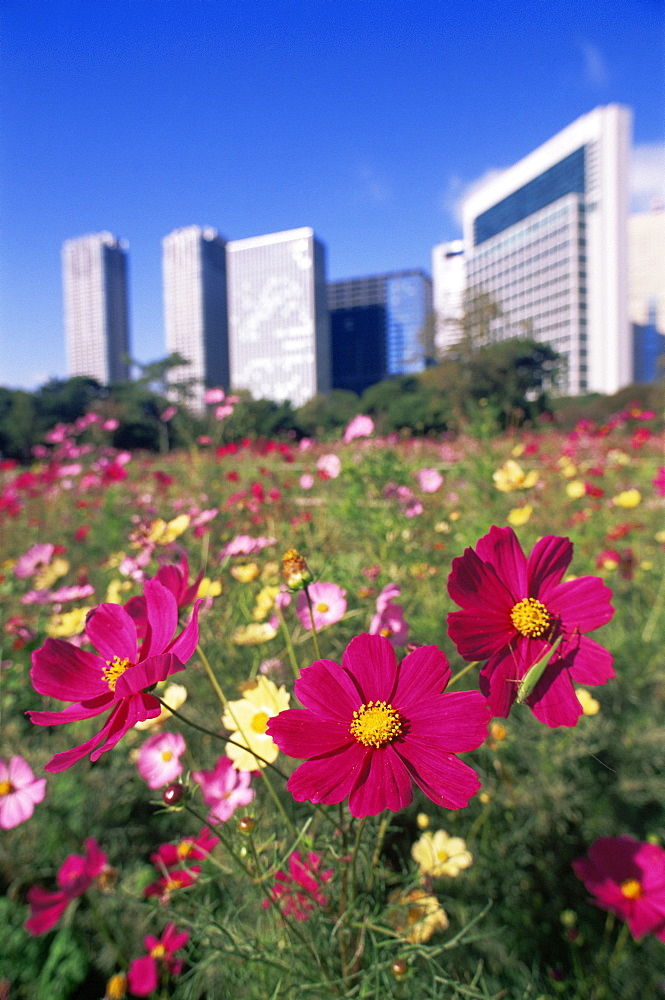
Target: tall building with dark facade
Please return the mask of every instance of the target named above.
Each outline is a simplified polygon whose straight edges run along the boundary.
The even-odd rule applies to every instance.
[[[334,388],[346,389],[361,394],[368,386],[390,376],[421,371],[426,363],[423,331],[432,314],[432,283],[428,275],[420,270],[412,270],[328,283],[328,307],[330,314],[332,353],[332,383]]]
[[[129,376],[129,338],[127,276],[127,247],[107,231],[71,239],[65,242],[62,249],[63,288],[68,372],[70,376],[88,376],[104,384],[128,380]]]

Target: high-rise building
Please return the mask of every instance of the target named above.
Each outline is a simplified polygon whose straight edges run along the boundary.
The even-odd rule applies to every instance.
[[[62,250],[63,284],[67,358],[69,375],[91,376],[103,384],[127,380],[129,376],[129,364],[127,358],[129,350],[127,278],[127,246],[107,232],[83,236],[65,241]]]
[[[575,394],[593,391],[611,394],[632,381],[632,347],[628,313],[628,247],[627,232],[631,114],[627,108],[609,104],[584,115],[513,166],[478,187],[463,204],[468,294],[487,293],[500,310],[500,316],[491,322],[491,334],[496,340],[524,334],[549,344],[566,359],[565,393]]]
[[[229,371],[226,273],[226,242],[214,229],[192,226],[176,229],[162,240],[165,332],[168,351],[180,353],[190,364],[171,370],[169,377],[170,383],[185,383],[195,380],[189,402],[192,408],[199,411],[203,408],[204,387],[229,387]]]
[[[254,398],[265,398],[280,402],[289,400],[296,408],[317,394],[326,393],[330,390],[330,337],[326,295],[325,248],[315,237],[311,228],[302,228],[228,242],[227,247],[229,342],[231,382],[233,388],[250,390]]]
[[[460,339],[460,322],[463,314],[466,285],[466,265],[463,239],[436,245],[432,250],[432,270],[434,321],[434,345],[439,356]]]
[[[330,314],[332,354],[332,387],[350,390],[360,394],[370,385],[390,376],[421,371],[426,365],[426,342],[424,333],[432,311],[432,285],[430,277],[419,269],[332,282],[328,283],[328,306]]]
[[[633,329],[634,361],[634,381],[639,382],[648,382],[665,377],[665,211],[661,205],[654,205],[651,211],[634,214],[629,217],[629,314]]]

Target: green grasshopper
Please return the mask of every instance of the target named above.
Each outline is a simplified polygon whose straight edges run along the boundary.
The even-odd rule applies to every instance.
[[[521,705],[531,693],[543,674],[549,662],[561,643],[564,634],[560,634],[543,657],[531,666],[519,682],[516,700]]]

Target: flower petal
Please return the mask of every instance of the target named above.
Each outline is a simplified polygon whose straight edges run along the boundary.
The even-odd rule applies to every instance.
[[[145,659],[150,655],[163,653],[173,638],[178,622],[177,602],[173,594],[155,578],[145,582],[144,589],[148,626],[147,633],[141,648],[141,658]]]
[[[480,559],[489,564],[494,568],[499,579],[505,582],[512,592],[520,596],[526,596],[527,580],[527,561],[514,530],[508,526],[501,528],[493,526],[487,535],[480,539],[476,546],[476,551]]]
[[[464,808],[472,797],[481,787],[480,779],[474,770],[451,754],[434,749],[418,739],[409,739],[394,747],[403,760],[412,779],[433,802],[447,809],[457,809]]]
[[[497,650],[507,645],[516,634],[510,618],[510,608],[505,608],[500,615],[493,611],[472,609],[452,612],[447,615],[448,635],[455,644],[461,657],[470,660],[483,660],[490,656]]]
[[[450,677],[451,671],[446,655],[437,646],[424,646],[418,648],[405,657],[400,665],[397,686],[394,696],[394,701],[399,710],[408,715],[410,706],[419,704],[443,692]]]
[[[427,743],[431,746],[445,752],[459,753],[477,749],[487,737],[487,729],[491,716],[484,696],[478,691],[446,692],[429,700],[413,711],[409,718],[409,728],[407,740],[412,738]]]
[[[323,723],[321,717],[305,709],[287,709],[269,720],[266,731],[283,753],[296,758],[309,758],[331,753],[355,742],[349,731],[351,717],[343,721],[329,718]]]
[[[342,667],[347,671],[358,687],[363,703],[373,700],[391,701],[395,690],[398,670],[395,652],[392,645],[386,637],[374,636],[364,633],[351,640],[343,655]]]
[[[572,559],[573,553],[573,545],[569,538],[548,535],[540,539],[535,545],[529,557],[527,566],[528,586],[528,596],[539,599],[547,605],[550,590],[558,584]]]
[[[121,605],[104,603],[93,609],[88,615],[86,621],[86,634],[105,662],[112,661],[116,656],[121,660],[126,659],[133,663],[137,657],[137,640],[136,627],[132,618]]]
[[[204,601],[201,599],[196,601],[190,619],[188,623],[177,638],[169,648],[168,651],[173,654],[185,665],[193,654],[199,641],[199,632],[198,619],[199,607]]]
[[[581,632],[592,631],[610,621],[614,613],[614,609],[610,602],[612,592],[599,577],[587,576],[559,585],[551,590],[547,599],[549,609],[559,616],[569,630],[576,628]]]
[[[332,660],[318,660],[303,670],[294,687],[294,692],[300,703],[316,715],[327,720],[331,719],[350,726],[354,711],[358,709],[362,703],[362,696],[353,680],[341,666]]]
[[[570,672],[573,679],[579,684],[594,685],[601,685],[614,677],[613,659],[610,653],[594,640],[587,636],[582,636],[570,664]]]
[[[569,672],[566,668],[566,658],[559,657],[549,663],[543,675],[526,701],[538,720],[551,728],[562,726],[574,727],[583,713],[582,706],[575,692]]]
[[[93,698],[108,691],[108,686],[101,673],[105,666],[104,661],[94,654],[79,649],[65,640],[48,638],[42,647],[32,654],[32,668],[30,674],[33,686],[38,693],[69,702],[82,701]]]
[[[58,712],[37,711],[31,710],[26,713],[33,724],[45,726],[59,725],[95,717],[105,711],[113,704],[114,698],[113,693],[107,690],[105,694],[89,701],[73,704]]]
[[[184,666],[177,657],[170,653],[152,656],[127,669],[117,680],[115,688],[115,699],[129,697],[164,680],[173,673],[183,670]]]
[[[314,803],[334,804],[343,801],[358,783],[364,779],[369,772],[369,759],[372,753],[354,741],[352,745],[340,751],[302,763],[291,776],[286,787],[297,801],[309,800]]]
[[[499,577],[494,567],[488,562],[483,562],[473,549],[467,548],[462,556],[453,559],[451,572],[448,579],[448,591],[453,601],[464,608],[476,608],[483,612],[501,616],[508,614],[516,602],[516,595],[523,594],[517,587],[509,587]]]
[[[360,817],[368,815],[375,816],[386,808],[396,812],[410,805],[413,795],[411,777],[403,761],[391,745],[384,748],[372,751],[369,760],[369,770],[355,785],[349,797],[349,810],[353,816]]]

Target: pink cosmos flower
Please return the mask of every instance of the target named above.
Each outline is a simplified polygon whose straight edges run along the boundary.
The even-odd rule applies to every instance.
[[[333,479],[338,477],[341,471],[341,460],[336,454],[330,453],[321,456],[317,462],[317,469],[327,478]]]
[[[375,428],[374,422],[371,417],[362,414],[358,414],[350,421],[345,430],[343,438],[344,443],[348,443],[352,440],[361,437],[366,437],[372,434]]]
[[[148,996],[157,989],[160,981],[160,973],[164,971],[176,977],[182,969],[182,960],[174,958],[175,953],[185,945],[189,939],[188,931],[177,932],[175,925],[172,921],[166,927],[160,939],[150,935],[145,938],[144,943],[148,952],[146,956],[133,960],[130,964],[127,976],[130,991],[137,996]]]
[[[440,488],[444,480],[438,470],[431,468],[423,468],[416,473],[420,489],[424,492],[429,493],[434,493]]]
[[[212,835],[205,826],[196,837],[183,837],[178,844],[164,844],[159,847],[158,851],[151,856],[151,861],[159,868],[172,869],[181,865],[184,861],[201,860],[208,858],[210,854],[219,841],[219,837]]]
[[[286,786],[296,800],[335,804],[349,796],[349,809],[353,816],[375,815],[386,809],[397,811],[411,804],[413,781],[435,803],[447,809],[462,809],[481,786],[477,774],[454,755],[478,748],[486,737],[490,715],[480,692],[443,693],[451,672],[445,654],[434,646],[419,647],[399,664],[387,638],[363,634],[353,639],[345,651],[341,666],[330,660],[320,660],[305,668],[295,685],[295,693],[304,709],[288,709],[268,721],[267,732],[286,755],[306,759],[291,776]]]
[[[612,618],[611,591],[598,577],[584,576],[564,583],[560,582],[572,558],[573,546],[569,539],[551,536],[539,539],[527,560],[511,527],[494,527],[478,542],[475,550],[467,547],[462,557],[454,558],[447,588],[451,597],[463,610],[448,614],[448,632],[460,655],[467,660],[488,660],[480,674],[480,689],[487,697],[493,716],[507,717],[518,693],[518,685],[531,666],[543,658],[558,638],[561,642],[526,701],[538,720],[551,727],[574,726],[583,712],[572,681],[585,686],[605,683],[614,676],[611,654],[596,642],[583,634],[602,626]]]
[[[340,620],[346,611],[347,603],[345,598],[346,590],[333,583],[325,582],[319,582],[308,585],[308,590],[312,606],[312,613],[314,621],[314,626],[317,631]],[[306,594],[302,589],[298,595],[296,602],[296,613],[303,627],[308,630],[312,629],[309,607]]]
[[[163,906],[169,905],[171,894],[177,890],[191,887],[197,881],[201,871],[201,866],[194,865],[186,869],[171,870],[144,888],[143,894],[146,899],[156,895]]]
[[[167,422],[171,420],[175,416],[178,411],[176,406],[171,405],[164,410],[160,417],[163,422]]]
[[[200,771],[192,773],[192,779],[201,786],[204,801],[210,808],[207,818],[208,822],[213,824],[227,821],[238,807],[248,805],[255,798],[255,790],[250,787],[252,773],[248,771],[237,771],[229,757],[221,756],[212,771]]]
[[[49,563],[54,553],[55,549],[54,545],[50,543],[38,543],[34,545],[18,559],[14,567],[14,575],[20,579],[24,579],[34,574],[39,567]]]
[[[260,536],[256,538],[246,535],[238,535],[224,546],[221,551],[219,557],[220,560],[235,555],[249,555],[258,554],[262,549],[276,544],[276,539],[272,537],[268,537]]]
[[[25,923],[25,928],[33,935],[41,935],[54,927],[71,901],[88,891],[97,877],[108,867],[106,855],[102,852],[94,838],[90,838],[85,841],[85,856],[71,855],[64,861],[57,874],[57,882],[60,888],[53,893],[38,886],[31,887],[28,892],[28,900],[30,907],[30,917]]]
[[[332,878],[333,874],[332,868],[320,872],[321,856],[311,850],[304,860],[299,851],[294,851],[289,858],[289,873],[279,870],[275,874],[276,883],[270,891],[271,899],[279,904],[280,910],[285,917],[293,917],[301,922],[307,920],[315,910],[316,906],[325,907],[329,901],[320,887]],[[264,910],[270,906],[270,900],[265,899],[262,904]]]
[[[405,645],[408,639],[409,626],[405,619],[402,605],[393,603],[394,599],[400,595],[401,591],[397,584],[392,583],[383,588],[376,600],[376,612],[372,619],[369,630],[369,635],[380,634],[389,639],[393,647]]]
[[[139,774],[151,789],[155,789],[172,782],[183,772],[183,767],[180,762],[180,758],[187,748],[184,738],[180,733],[163,732],[151,736],[141,747],[138,754],[137,767]]]
[[[304,473],[299,480],[300,487],[305,490],[308,490],[312,488],[314,484],[314,477],[308,473]]]
[[[665,850],[660,846],[646,842],[639,842],[628,835],[617,837],[600,838],[590,846],[587,858],[579,858],[572,863],[574,871],[595,898],[593,902],[602,909],[610,911],[626,921],[634,938],[638,939],[648,934],[655,934],[660,940],[665,941]]]
[[[162,708],[156,697],[148,692],[156,683],[181,670],[192,655],[198,641],[198,600],[188,626],[174,639],[178,621],[178,608],[173,594],[157,580],[148,580],[145,587],[148,627],[146,636],[139,647],[136,625],[126,610],[116,604],[102,604],[90,612],[86,620],[86,635],[100,655],[81,650],[61,639],[47,639],[43,647],[33,653],[31,677],[34,688],[39,694],[74,703],[60,712],[32,711],[27,713],[33,723],[44,726],[57,725],[94,717],[109,710],[109,715],[100,732],[79,746],[54,756],[44,769],[59,773],[89,754],[92,761],[112,748],[137,722],[157,718]]]
[[[204,402],[207,404],[218,404],[223,402],[225,397],[225,393],[223,389],[219,387],[206,389],[204,393]]]
[[[178,610],[185,608],[195,600],[201,581],[205,575],[205,570],[200,571],[193,583],[189,584],[189,569],[187,557],[183,555],[179,566],[174,564],[163,565],[157,572],[155,578],[172,593],[176,600]],[[139,638],[144,638],[148,628],[147,607],[145,595],[136,595],[124,604],[125,609],[134,621]]]
[[[216,407],[215,412],[215,418],[218,420],[222,420],[229,416],[233,414],[235,408],[231,405],[226,404]]]
[[[665,466],[658,469],[653,482],[657,495],[665,498]]]
[[[7,762],[0,757],[0,829],[10,829],[29,819],[34,811],[34,806],[44,799],[46,788],[46,779],[36,779],[29,765],[21,756],[15,755]]]

